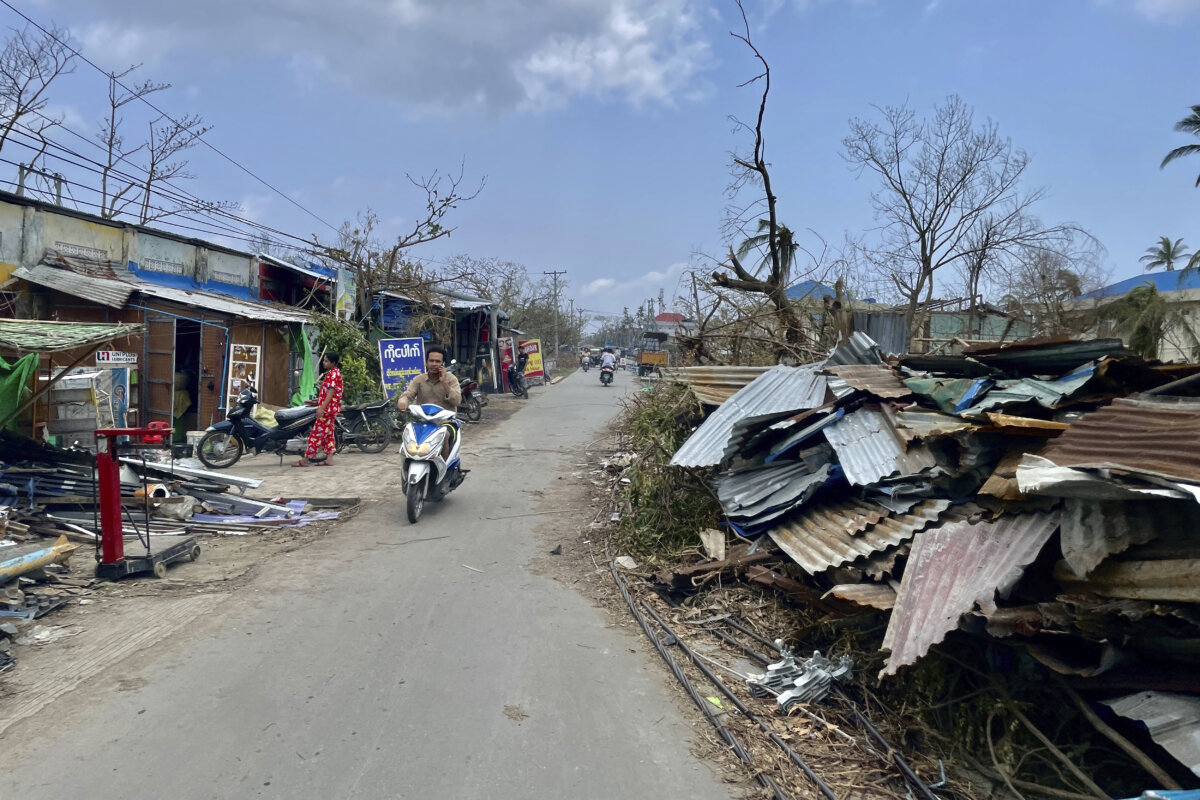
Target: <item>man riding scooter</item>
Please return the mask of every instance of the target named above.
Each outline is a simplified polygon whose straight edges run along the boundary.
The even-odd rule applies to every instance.
[[[429,345],[426,350],[426,372],[415,377],[398,397],[397,409],[404,412],[414,402],[419,405],[432,404],[456,412],[462,400],[461,389],[458,379],[445,368],[446,349],[440,345]],[[443,444],[442,452],[444,457],[449,454],[452,441],[448,435]]]
[[[601,359],[601,383],[607,386],[612,382],[616,366],[616,358],[611,348],[606,348],[603,353]]]

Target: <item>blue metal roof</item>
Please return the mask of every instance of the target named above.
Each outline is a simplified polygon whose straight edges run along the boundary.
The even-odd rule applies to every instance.
[[[815,280],[806,280],[797,283],[787,288],[786,293],[787,297],[794,300],[804,299],[810,297],[817,299],[822,299],[826,297],[833,298],[837,295],[833,289]]]
[[[1134,288],[1141,285],[1152,285],[1160,292],[1200,289],[1200,270],[1180,270],[1178,271],[1166,271],[1137,276],[1079,296],[1075,300],[1085,300],[1122,297]]]

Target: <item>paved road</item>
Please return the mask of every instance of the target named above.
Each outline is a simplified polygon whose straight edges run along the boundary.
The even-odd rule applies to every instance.
[[[632,376],[619,373],[616,387],[603,389],[594,370],[534,391],[526,408],[466,449],[473,452],[469,480],[441,505],[431,504],[417,526],[407,525],[398,486],[363,487],[362,495],[382,497],[329,537],[266,566],[252,584],[234,593],[221,611],[156,649],[118,664],[120,682],[102,681],[89,697],[85,688],[45,709],[31,725],[9,729],[0,763],[5,798],[248,798],[604,798],[729,798],[725,788],[687,752],[692,731],[680,715],[648,645],[630,634],[607,626],[606,617],[572,590],[527,568],[539,549],[533,526],[554,516],[515,517],[488,522],[483,517],[531,513],[538,502],[528,491],[552,486],[558,475],[577,470],[575,450],[600,436],[623,394],[633,388]],[[399,541],[436,535],[450,539],[398,545]]]

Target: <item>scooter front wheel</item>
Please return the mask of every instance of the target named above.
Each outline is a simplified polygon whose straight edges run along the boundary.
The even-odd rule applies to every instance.
[[[241,440],[236,436],[227,431],[209,431],[201,439],[196,448],[197,456],[204,465],[212,469],[228,468],[236,463],[243,454],[243,446]]]
[[[418,520],[423,509],[424,501],[424,495],[422,481],[416,481],[408,485],[406,491],[406,496],[407,516],[410,523],[415,524]]]

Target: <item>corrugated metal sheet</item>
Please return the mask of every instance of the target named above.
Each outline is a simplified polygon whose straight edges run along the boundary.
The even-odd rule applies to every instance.
[[[965,417],[972,418],[980,417],[986,411],[1011,405],[1035,403],[1049,409],[1057,408],[1063,401],[1083,388],[1095,374],[1096,368],[1093,364],[1073,372],[1054,381],[1046,381],[1029,378],[1018,381],[1001,381],[987,391],[981,400],[970,407],[957,412]]]
[[[828,367],[827,371],[832,373],[854,389],[867,392],[881,398],[898,398],[909,397],[912,393],[903,383],[892,368],[884,364],[873,365],[836,365]]]
[[[1200,505],[1186,501],[1103,501],[1067,499],[1064,504],[1061,526],[1061,546],[1065,562],[1076,577],[1084,578],[1108,556],[1123,552],[1133,545],[1146,543],[1154,539],[1162,532],[1173,530],[1200,530]]]
[[[29,352],[53,352],[106,342],[141,330],[141,324],[80,323],[68,322],[0,319],[0,347]]]
[[[280,306],[244,301],[231,297],[204,292],[174,288],[142,283],[135,287],[142,295],[244,318],[272,322],[306,322],[311,320],[311,316],[305,312]]]
[[[863,332],[877,342],[883,353],[900,355],[907,353],[909,344],[908,330],[903,313],[885,312],[852,312],[854,330]]]
[[[896,596],[895,590],[887,584],[873,583],[861,583],[857,584],[840,584],[833,587],[824,594],[823,598],[831,595],[837,598],[883,610],[888,610],[894,607]]]
[[[1043,451],[1043,456],[1059,466],[1122,468],[1172,479],[1200,482],[1200,401],[1173,399],[1129,399],[1123,398],[1075,422]]]
[[[968,355],[985,364],[1027,375],[1044,374],[1053,375],[1074,369],[1085,363],[1107,357],[1120,357],[1128,354],[1121,339],[1064,340],[1063,336],[1037,339],[1031,339],[1000,345],[980,345],[964,349],[964,355]]]
[[[1119,715],[1143,722],[1148,728],[1151,738],[1195,774],[1200,777],[1200,699],[1194,696],[1154,691],[1143,691],[1114,700],[1102,701]]]
[[[879,347],[871,337],[860,331],[856,331],[851,336],[849,340],[842,342],[835,347],[825,362],[825,366],[834,365],[856,365],[883,364],[884,360]]]
[[[995,609],[995,596],[1012,588],[1022,575],[1025,567],[1034,561],[1059,524],[1059,513],[1055,511],[1002,517],[992,522],[958,522],[922,532],[914,536],[896,602],[884,640],[884,649],[892,650],[882,675],[894,675],[899,667],[914,663],[958,625],[959,618],[978,604],[986,614]]]
[[[704,421],[675,454],[670,463],[675,466],[704,467],[717,465],[737,448],[728,447],[731,439],[774,417],[820,406],[824,401],[826,389],[824,376],[817,374],[817,366],[793,367],[780,365],[771,368],[742,388]]]
[[[31,267],[20,267],[13,271],[12,276],[19,279],[116,309],[122,308],[136,288],[133,284],[118,280],[92,277],[68,270],[42,265]]]
[[[918,504],[910,513],[892,516],[887,509],[857,500],[849,500],[842,503],[807,508],[767,532],[780,548],[811,575],[896,546],[935,521],[951,504],[949,500],[929,500]]]
[[[929,409],[916,408],[894,411],[892,407],[885,405],[880,408],[888,418],[899,438],[906,443],[919,439],[935,438],[975,430],[979,427],[975,424],[961,419],[956,416]]]
[[[727,516],[741,525],[755,527],[762,525],[784,514],[805,501],[822,485],[828,480],[829,466],[824,465],[813,471],[801,462],[725,476],[724,482],[718,485],[718,495]]]
[[[834,448],[847,479],[853,485],[870,485],[889,477],[898,475],[904,477],[916,475],[937,465],[933,455],[924,444],[913,445],[906,450],[904,442],[892,428],[885,415],[879,410],[864,407],[844,417],[825,429],[825,437]]]
[[[712,405],[720,405],[749,383],[767,371],[770,367],[760,366],[699,366],[689,367],[661,368],[664,379],[687,384],[700,401]]]
[[[1106,560],[1094,569],[1085,580],[1077,578],[1064,562],[1058,562],[1054,569],[1054,578],[1069,592],[1090,593],[1106,597],[1173,602],[1200,603],[1200,583],[1195,579],[1200,573],[1200,558],[1183,558],[1170,560],[1134,561]]]

